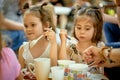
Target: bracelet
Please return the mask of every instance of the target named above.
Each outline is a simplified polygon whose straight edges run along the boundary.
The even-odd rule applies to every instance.
[[[104,57],[106,60],[107,61],[110,63],[116,63],[114,61],[110,59],[110,55],[112,48],[112,47],[105,46],[105,48],[104,46],[101,50],[101,53]]]
[[[103,50],[105,49],[102,48],[99,53],[100,57],[101,57],[102,61],[99,62],[101,63],[105,63],[106,59],[104,55],[103,54]]]

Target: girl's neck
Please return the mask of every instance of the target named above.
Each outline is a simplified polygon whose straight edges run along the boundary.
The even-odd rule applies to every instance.
[[[39,36],[38,38],[31,41],[29,41],[29,43],[31,48],[36,45],[38,44],[42,44],[41,45],[47,42],[48,42],[43,35]]]
[[[37,58],[41,56],[43,54],[47,47],[49,43],[49,41],[44,38],[46,37],[42,37],[41,39],[37,41],[37,42],[34,46],[29,48],[31,53],[33,57],[33,58]]]
[[[96,43],[88,42],[78,42],[77,47],[80,52],[82,52],[86,49],[91,46],[96,46]]]
[[[49,42],[45,37],[42,37],[42,38],[38,40],[38,42],[34,45],[37,46],[42,46],[40,45],[44,46],[47,46]]]
[[[37,42],[39,42],[42,44],[50,42],[44,37],[43,37]]]

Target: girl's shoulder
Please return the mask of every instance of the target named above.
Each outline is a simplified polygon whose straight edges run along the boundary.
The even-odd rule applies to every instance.
[[[29,42],[22,42],[24,43],[20,46],[19,50],[19,54],[22,55],[25,50],[28,50],[29,46]]]
[[[20,46],[19,50],[24,49],[30,48],[29,47],[29,42],[22,42],[24,43]]]
[[[24,43],[20,46],[24,46],[29,44],[29,42],[22,42]]]

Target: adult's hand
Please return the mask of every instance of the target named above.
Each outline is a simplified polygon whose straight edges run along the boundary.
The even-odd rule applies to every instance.
[[[35,74],[34,76],[28,69],[25,69],[21,71],[22,74],[24,79],[31,80],[36,80]]]
[[[83,58],[85,61],[86,62],[91,66],[96,65],[100,66],[101,65],[102,65],[105,59],[103,58],[105,57],[101,57],[100,53],[101,49],[94,46],[92,46],[88,48],[83,52]]]
[[[23,14],[28,8],[30,8],[31,5],[32,7],[32,0],[20,0],[19,5],[20,8]]]

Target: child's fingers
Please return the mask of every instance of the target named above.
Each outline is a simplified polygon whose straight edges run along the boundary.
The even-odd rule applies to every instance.
[[[44,30],[45,32],[50,31],[53,29],[51,28],[44,28]]]

